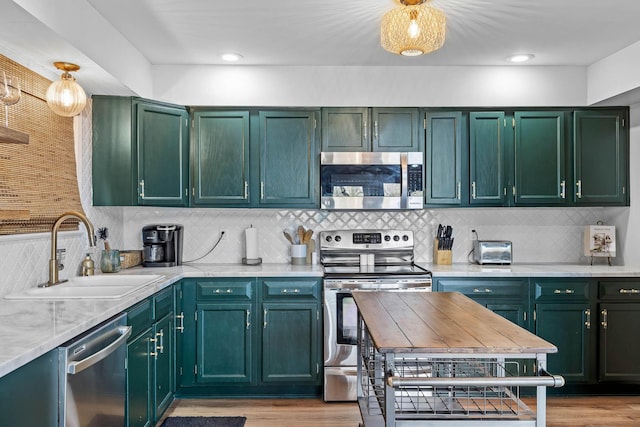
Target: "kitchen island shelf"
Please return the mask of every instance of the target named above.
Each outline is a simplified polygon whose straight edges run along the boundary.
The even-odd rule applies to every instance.
[[[359,310],[358,335],[359,380],[358,401],[365,426],[445,426],[488,425],[544,426],[545,422],[546,387],[560,387],[564,385],[563,377],[548,374],[545,370],[547,353],[555,351],[555,347],[514,325],[502,322],[501,318],[463,295],[456,293],[427,294],[414,296],[370,292],[353,295]],[[520,387],[535,387],[537,395],[537,411],[533,411],[520,400]],[[523,376],[520,361],[506,359],[517,354],[518,359],[535,359],[538,367],[538,375]],[[458,306],[462,311],[446,310]]]

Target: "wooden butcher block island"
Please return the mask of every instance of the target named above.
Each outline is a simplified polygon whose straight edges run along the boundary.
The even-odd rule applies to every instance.
[[[555,346],[487,309],[462,294],[455,292],[388,292],[354,291],[353,296],[359,311],[358,334],[358,379],[359,383],[358,398],[364,426],[450,426],[483,425],[544,426],[546,415],[546,386],[562,387],[564,378],[546,373],[546,354],[558,352]],[[526,390],[537,394],[536,412],[529,409],[520,399],[520,393]],[[524,369],[525,365],[536,366],[527,373]]]

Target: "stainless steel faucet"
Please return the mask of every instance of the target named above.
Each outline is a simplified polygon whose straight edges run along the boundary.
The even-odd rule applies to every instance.
[[[51,233],[51,258],[49,262],[49,281],[39,286],[44,287],[52,286],[64,282],[59,280],[59,269],[57,257],[57,239],[58,231],[62,223],[68,219],[73,218],[77,218],[83,222],[87,231],[90,247],[95,247],[95,241],[94,228],[90,221],[83,213],[75,211],[70,211],[64,213],[57,219],[52,228]]]

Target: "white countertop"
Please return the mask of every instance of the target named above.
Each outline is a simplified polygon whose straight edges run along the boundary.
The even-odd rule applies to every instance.
[[[35,359],[71,339],[183,278],[202,277],[322,277],[322,267],[318,265],[262,264],[254,267],[238,264],[193,264],[170,268],[145,268],[139,267],[123,270],[118,274],[162,274],[165,279],[119,299],[94,299],[51,301],[35,300],[7,300],[0,297],[0,377]],[[556,264],[522,264],[506,266],[487,266],[456,264],[450,266],[421,264],[432,272],[434,277],[618,277],[640,277],[640,268],[632,267],[599,265],[595,266]]]

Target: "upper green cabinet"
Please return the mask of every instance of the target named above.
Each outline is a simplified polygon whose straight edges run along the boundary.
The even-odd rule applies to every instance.
[[[92,165],[93,201],[95,206],[130,206],[141,205],[164,206],[188,206],[188,116],[185,108],[137,98],[105,96],[93,96],[93,117]]]
[[[514,179],[513,190],[514,202],[516,206],[531,205],[550,205],[565,204],[566,198],[566,164],[565,111],[547,111],[519,112],[514,114],[515,133],[513,158],[514,162]]]
[[[193,115],[193,147],[192,174],[193,192],[192,204],[196,206],[237,204],[242,205],[248,205],[250,201],[249,196],[249,187],[251,170],[249,166],[250,154],[250,134],[249,111],[196,111]]]
[[[331,107],[322,109],[322,151],[391,151],[396,152],[421,151],[423,146],[421,135],[419,109],[415,108],[369,108]]]
[[[629,205],[628,186],[628,126],[628,109],[603,110],[579,110],[574,112],[573,131],[574,135],[573,152],[573,163],[574,173],[572,187],[574,191],[574,203],[581,205]]]
[[[509,163],[507,160],[509,152],[508,148],[511,143],[511,133],[507,131],[505,113],[500,111],[494,112],[469,112],[469,122],[470,132],[469,139],[470,147],[469,158],[470,164],[469,171],[470,205],[499,206],[507,204],[508,170]]]
[[[317,208],[318,192],[317,164],[318,160],[317,142],[319,133],[317,110],[197,110],[193,111],[192,172],[192,206],[245,207],[296,207]]]
[[[309,207],[317,207],[317,194],[319,190],[317,183],[317,164],[319,160],[316,148],[316,112],[303,110],[287,110],[283,111],[260,111],[259,116],[259,142],[260,168],[259,205]]]
[[[467,171],[468,167],[465,154],[468,150],[463,133],[463,113],[459,111],[429,111],[425,113],[426,133],[425,166],[426,172],[425,204],[434,205],[462,206],[467,204],[468,185],[463,178],[463,172]]]

